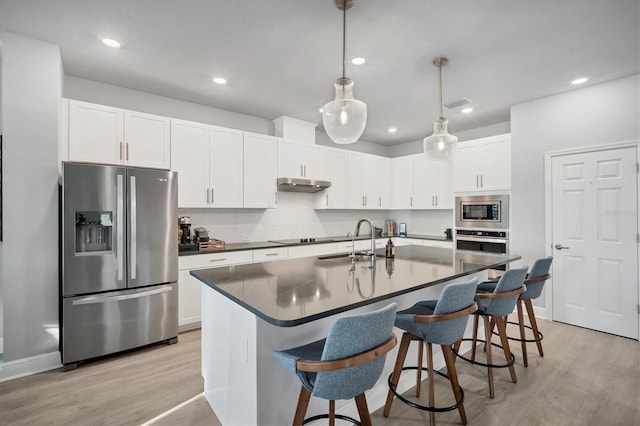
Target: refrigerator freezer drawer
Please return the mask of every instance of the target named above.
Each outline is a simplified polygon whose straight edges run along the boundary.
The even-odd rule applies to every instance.
[[[176,337],[178,333],[178,292],[177,283],[137,289],[66,298],[62,302],[62,334],[61,347],[63,365],[142,346]]]

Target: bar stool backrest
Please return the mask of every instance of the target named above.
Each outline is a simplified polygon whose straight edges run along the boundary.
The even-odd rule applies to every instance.
[[[449,284],[443,290],[436,304],[433,314],[436,315],[446,314],[462,310],[469,307],[473,303],[476,291],[477,279],[475,278],[467,282]],[[423,324],[427,327],[424,331],[423,340],[436,344],[445,345],[452,344],[462,338],[468,321],[469,315],[463,317],[447,320]]]
[[[482,302],[478,300],[478,305],[482,304],[481,310],[485,313],[490,315],[501,316],[507,315],[513,311],[518,300],[519,294],[517,294],[512,296],[488,299]],[[505,293],[522,287],[529,267],[525,266],[521,268],[507,270],[500,278],[493,293]]]
[[[543,258],[537,259],[532,266],[526,279],[533,279],[547,276],[549,273],[553,258],[550,256]],[[545,281],[535,282],[527,283],[526,290],[520,297],[524,299],[535,299],[541,296]]]
[[[320,361],[336,360],[349,357],[366,351],[385,342],[391,334],[397,309],[397,303],[391,303],[386,307],[373,312],[352,316],[337,319],[330,328]],[[340,370],[317,373],[313,386],[313,395],[327,400],[350,399],[373,387],[381,375],[384,366],[386,354],[366,363]]]

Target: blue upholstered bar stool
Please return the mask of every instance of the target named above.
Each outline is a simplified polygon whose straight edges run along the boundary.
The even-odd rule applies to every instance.
[[[387,353],[396,345],[397,341],[392,331],[397,307],[395,302],[383,308],[372,312],[337,319],[332,325],[326,339],[283,351],[274,351],[273,356],[293,375],[300,380],[302,384],[297,407],[292,425],[301,425],[322,418],[329,418],[330,425],[334,425],[335,418],[346,420],[358,425],[372,425],[364,392],[373,387],[381,375]],[[361,423],[349,417],[335,414],[335,400],[355,398]],[[329,414],[314,416],[304,420],[307,408],[311,395],[329,400]]]
[[[526,291],[520,295],[516,306],[517,310],[518,322],[513,322],[507,321],[507,323],[519,326],[520,338],[508,336],[508,339],[521,342],[524,367],[528,367],[528,359],[526,345],[527,342],[531,343],[535,342],[540,356],[544,356],[541,342],[544,336],[539,330],[537,324],[531,300],[540,298],[546,280],[550,278],[549,273],[553,258],[550,256],[544,258],[538,259],[534,262],[524,282]],[[492,292],[497,284],[497,280],[482,283],[478,286],[478,290],[488,292]],[[525,325],[523,313],[523,304],[526,309],[530,325]],[[527,339],[525,335],[525,328],[532,330],[533,334],[533,339]]]
[[[474,279],[463,283],[448,284],[443,290],[438,300],[426,301],[419,302],[410,308],[399,312],[396,317],[395,326],[404,330],[398,354],[393,373],[389,378],[389,390],[383,414],[386,418],[389,415],[394,395],[403,402],[416,408],[430,412],[430,424],[435,424],[435,412],[448,411],[458,409],[462,424],[467,424],[466,414],[463,407],[464,393],[458,382],[457,374],[455,368],[455,357],[450,346],[463,337],[470,314],[476,311],[477,307],[474,299],[478,280]],[[412,402],[396,392],[398,381],[403,370],[415,369],[418,373],[416,388],[416,396],[420,395],[420,388],[422,365],[422,341],[427,345],[427,354],[429,389],[429,405],[425,406]],[[452,387],[456,402],[453,406],[441,408],[435,407],[434,386],[434,373],[449,379]],[[447,368],[448,375],[433,370],[432,343],[441,345],[442,350]],[[418,367],[403,367],[409,346],[412,341],[420,341]]]
[[[455,345],[455,352],[457,356],[469,362],[487,367],[488,372],[489,390],[490,399],[494,397],[494,389],[493,368],[509,368],[510,375],[514,384],[517,380],[514,366],[515,356],[511,353],[506,333],[506,315],[513,311],[520,295],[526,290],[524,283],[528,266],[517,269],[509,269],[501,276],[492,292],[485,292],[479,291],[476,295],[476,300],[479,309],[474,313],[474,327],[472,339],[462,339],[472,341],[471,355],[470,359],[458,353],[460,342]],[[505,356],[506,364],[498,365],[493,363],[491,345],[500,346],[491,342],[493,326],[497,327],[503,351]],[[485,343],[487,363],[475,362],[476,346],[477,340]],[[479,316],[484,319],[485,340],[477,339]]]

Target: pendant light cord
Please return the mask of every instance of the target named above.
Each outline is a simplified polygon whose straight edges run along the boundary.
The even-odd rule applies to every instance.
[[[343,0],[343,39],[342,66],[342,77],[345,78],[346,58],[346,1],[348,0]]]
[[[439,69],[439,89],[440,109],[440,118],[443,118],[443,105],[442,86],[442,64],[440,63],[438,67]]]

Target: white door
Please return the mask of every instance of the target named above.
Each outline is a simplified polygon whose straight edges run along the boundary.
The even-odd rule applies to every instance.
[[[637,221],[637,191],[636,148],[632,147],[552,157],[552,191],[553,281],[553,319],[559,321],[627,337],[638,339],[638,326]]]

